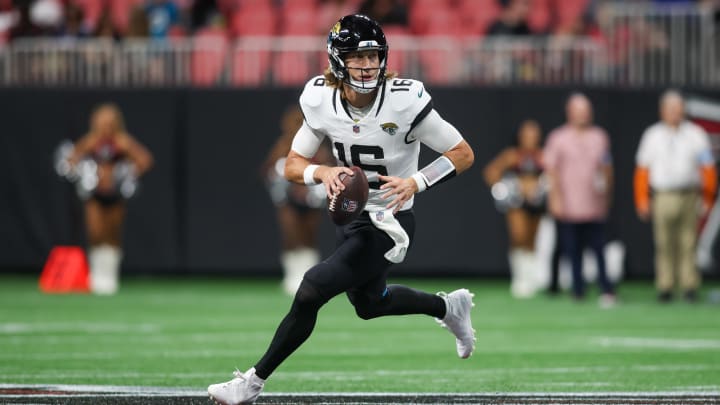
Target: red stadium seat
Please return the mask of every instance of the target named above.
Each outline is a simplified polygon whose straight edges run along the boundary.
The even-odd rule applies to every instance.
[[[270,68],[271,53],[268,49],[241,50],[243,45],[254,42],[253,37],[248,38],[241,38],[237,40],[238,49],[237,47],[232,54],[232,65],[231,80],[234,85],[241,86],[257,87],[263,84],[268,76]]]
[[[462,55],[455,45],[462,33],[459,27],[459,16],[451,9],[446,9],[442,11],[438,10],[433,16],[426,33],[429,36],[425,39],[426,43],[419,52],[419,56],[423,69],[423,76],[434,83],[442,84],[446,84],[450,83],[457,78],[456,73],[459,69],[462,59]]]
[[[302,8],[313,9],[317,8],[318,4],[318,0],[285,0],[283,6],[286,9],[298,9]]]
[[[218,28],[209,27],[198,31],[195,35],[195,40],[196,48],[192,55],[191,62],[191,78],[193,85],[200,86],[209,86],[217,83],[221,76],[225,68],[225,62],[228,49],[228,40],[225,30]]]
[[[309,57],[310,53],[299,51],[286,51],[275,53],[273,61],[273,75],[275,83],[284,86],[293,86],[302,84],[309,79],[311,75],[320,73],[319,69],[316,71],[311,70],[311,61]]]
[[[282,13],[281,35],[316,35],[316,27],[317,9],[312,3],[307,6],[302,6],[284,7]]]
[[[466,36],[473,36],[484,35],[488,27],[496,20],[499,15],[501,10],[498,0],[459,0],[458,8],[461,30],[461,35]]]
[[[460,13],[452,8],[446,8],[444,9],[439,9],[434,12],[426,27],[425,35],[446,35],[457,36],[462,33],[461,26]]]
[[[233,52],[231,56],[232,63],[231,76],[232,83],[238,86],[258,86],[264,83],[270,67],[271,51],[260,46],[249,50],[244,45],[256,45],[258,40],[253,36],[271,36],[276,34],[276,17],[274,9],[264,1],[242,0],[245,5],[237,10],[232,17],[230,32],[233,36],[238,38],[237,47]]]
[[[428,26],[433,19],[435,13],[445,11],[447,11],[450,7],[448,0],[415,0],[410,4],[409,15],[409,25],[413,34],[420,35],[426,35],[428,28]]]
[[[528,24],[532,32],[539,33],[544,33],[550,31],[551,17],[551,0],[532,0],[530,14],[528,20]]]
[[[410,40],[412,37],[408,28],[401,26],[393,25],[389,25],[382,28],[385,34],[389,44],[388,67],[388,71],[397,71],[401,76],[403,75],[407,57],[407,53],[399,49],[402,49],[403,42]]]
[[[274,9],[266,5],[260,5],[252,7],[244,7],[239,9],[232,15],[230,25],[230,32],[232,36],[237,37],[255,35],[274,35],[276,32],[276,19]]]
[[[553,0],[554,10],[556,10],[557,19],[556,27],[566,27],[574,24],[574,22],[581,18],[587,8],[589,0]]]

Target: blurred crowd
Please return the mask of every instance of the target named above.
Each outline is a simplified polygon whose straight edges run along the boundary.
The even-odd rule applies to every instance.
[[[4,42],[22,37],[52,36],[69,38],[110,37],[117,39],[144,37],[159,39],[192,36],[205,29],[220,30],[230,38],[254,35],[318,35],[327,33],[333,22],[343,15],[359,12],[372,17],[392,32],[401,32],[410,35],[448,35],[462,37],[474,37],[488,35],[573,35],[598,36],[605,21],[603,7],[610,1],[602,0],[0,0],[0,41]],[[698,3],[705,7],[717,8],[718,0],[654,0],[658,5]],[[631,0],[622,3],[648,3],[648,1]]]

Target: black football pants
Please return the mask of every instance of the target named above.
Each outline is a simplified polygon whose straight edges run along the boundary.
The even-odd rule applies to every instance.
[[[389,236],[375,227],[366,212],[360,218],[343,227],[337,227],[337,249],[330,257],[307,271],[295,297],[289,312],[279,325],[268,350],[255,367],[257,376],[265,379],[293,352],[310,336],[314,327],[319,309],[327,302],[335,296],[345,292],[360,318],[367,319],[389,315],[424,314],[440,318],[445,316],[445,301],[440,297],[399,285],[387,285],[386,280],[391,263],[385,259],[384,254],[393,247],[394,243]],[[415,226],[414,215],[410,209],[395,215],[412,240]]]

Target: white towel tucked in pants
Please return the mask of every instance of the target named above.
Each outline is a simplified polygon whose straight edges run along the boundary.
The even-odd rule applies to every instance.
[[[394,247],[386,252],[384,256],[387,260],[393,263],[400,263],[404,260],[410,242],[410,238],[393,214],[393,209],[387,209],[381,211],[369,212],[369,215],[372,222],[377,228],[383,231],[394,241],[395,245]]]

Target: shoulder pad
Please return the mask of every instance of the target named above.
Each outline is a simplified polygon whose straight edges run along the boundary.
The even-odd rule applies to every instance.
[[[325,78],[322,76],[315,76],[307,82],[299,100],[300,106],[306,121],[312,128],[317,128],[322,119],[318,118],[323,114],[323,107],[324,103],[331,103],[332,99],[333,89],[325,84]]]
[[[323,97],[326,91],[325,80],[323,76],[315,76],[307,82],[300,97],[300,104],[304,107],[317,107],[322,103]]]
[[[388,80],[387,90],[390,95],[392,108],[396,111],[420,111],[431,101],[431,97],[425,89],[423,83],[417,80],[396,78]]]

